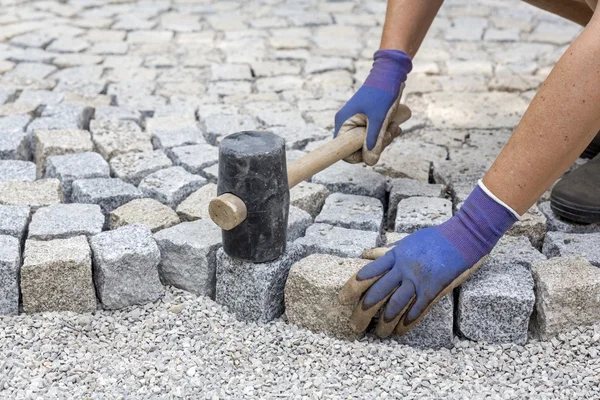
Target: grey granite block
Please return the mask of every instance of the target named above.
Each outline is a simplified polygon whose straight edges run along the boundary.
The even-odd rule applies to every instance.
[[[167,149],[175,147],[205,143],[202,133],[196,120],[191,118],[184,118],[177,116],[168,116],[166,117],[157,117],[146,120],[146,130],[151,135],[153,144],[155,148]]]
[[[58,204],[38,209],[33,216],[29,228],[28,239],[45,240],[62,239],[77,236],[90,236],[101,232],[104,225],[105,219],[100,207],[95,204]]]
[[[80,130],[89,128],[89,121],[93,112],[92,108],[82,105],[64,103],[60,103],[55,105],[47,105],[44,109],[40,118],[35,119],[27,128],[28,132],[34,132],[37,130]]]
[[[489,256],[488,262],[492,262],[495,264],[502,264],[505,268],[509,268],[513,265],[522,265],[529,269],[530,269],[533,262],[547,258],[543,254],[533,247],[527,237],[503,236],[493,250],[491,252]]]
[[[208,296],[214,299],[216,283],[216,252],[221,246],[221,231],[211,220],[200,220],[192,222],[185,222],[171,228],[166,229],[154,235],[161,253],[161,261],[159,265],[159,274],[164,285],[171,285],[183,289],[198,295]]]
[[[150,230],[146,227],[138,225],[129,225],[115,230],[101,233],[90,238],[90,244],[93,252],[94,274],[94,279],[98,296],[104,308],[111,309],[116,309],[138,304],[146,304],[157,300],[164,294],[164,288],[161,283],[158,272],[158,265],[160,261],[160,252]]]
[[[590,233],[584,234],[557,232],[547,232],[543,247],[543,254],[549,258],[554,257],[564,257],[581,256],[596,267],[600,267],[600,233]]]
[[[23,239],[29,223],[31,210],[29,206],[20,206],[0,205],[0,235],[6,235],[16,237],[20,241]]]
[[[17,315],[19,311],[19,277],[21,264],[20,241],[15,237],[4,235],[0,235],[0,315]]]
[[[145,195],[155,199],[170,207],[174,208],[193,192],[204,186],[208,182],[202,177],[191,174],[181,167],[172,167],[166,169],[160,170],[145,177],[141,182],[139,187]]]
[[[380,237],[378,233],[366,231],[349,229],[323,224],[314,224],[305,231],[305,236],[298,239],[294,242],[303,246],[306,250],[307,254],[321,253],[345,257],[357,258],[361,256],[364,251],[378,246],[380,242]]]
[[[305,253],[302,247],[294,243],[288,245],[284,254],[279,258],[273,261],[264,263],[251,263],[234,259],[225,254],[222,248],[217,251],[216,290],[215,302],[225,306],[241,320],[247,321],[268,322],[280,316],[284,311],[284,290],[289,271],[292,265],[303,257]]]
[[[386,179],[381,175],[359,164],[351,164],[341,161],[317,174],[312,179],[312,183],[322,184],[331,192],[336,192],[374,197],[384,202],[386,191]]]
[[[43,105],[45,106],[50,105],[54,105],[59,104],[62,100],[65,94],[46,90],[34,90],[26,89],[21,92],[15,103],[20,104]]]
[[[559,231],[569,233],[583,233],[600,232],[600,223],[594,224],[581,224],[565,220],[561,218],[552,211],[550,205],[550,201],[538,204],[539,210],[545,215],[547,222],[547,231]]]
[[[539,209],[537,205],[533,205],[525,214],[521,216],[521,220],[516,222],[507,233],[508,235],[515,236],[523,236],[528,237],[534,247],[541,250],[547,227],[547,220],[543,213]]]
[[[51,311],[72,311],[82,313],[94,311],[96,307],[96,297],[92,275],[91,251],[86,238],[82,236],[46,241],[26,240],[23,266],[20,273],[23,308],[26,313],[31,313]]]
[[[532,267],[533,276],[535,283],[535,293],[536,297],[535,310],[532,325],[533,332],[544,341],[560,333],[570,331],[578,327],[593,324],[600,320],[600,275],[597,268],[581,257],[558,257],[552,259],[535,262]]]
[[[38,208],[63,202],[63,195],[60,182],[56,179],[43,179],[32,182],[12,181],[0,182],[0,204],[5,205],[29,206],[34,213]]]
[[[431,184],[408,178],[397,178],[391,180],[389,184],[389,191],[390,191],[387,216],[388,226],[393,227],[396,219],[398,203],[402,200],[412,197],[423,197],[444,198],[446,186],[441,184]]]
[[[439,198],[425,197],[412,197],[399,201],[397,208],[397,213],[395,223],[395,231],[401,233],[411,233],[424,228],[438,225],[452,217],[452,203],[448,200]]]
[[[418,324],[402,336],[395,335],[391,337],[400,343],[419,348],[431,348],[436,349],[443,348],[452,348],[454,336],[453,328],[454,324],[454,298],[453,293],[449,293],[438,301]]]
[[[45,178],[56,178],[61,182],[65,198],[70,200],[72,191],[72,185],[75,180],[83,179],[102,178],[110,178],[110,169],[108,163],[104,160],[100,154],[93,152],[85,152],[79,153],[47,157]]]
[[[202,174],[209,182],[216,183],[218,182],[218,171],[219,167],[218,164],[213,165],[213,166],[206,168],[202,171]]]
[[[0,134],[0,159],[7,160],[21,160],[28,161],[32,159],[31,142],[29,134],[21,131],[15,132],[8,132]]]
[[[169,151],[169,155],[175,166],[180,166],[192,174],[201,174],[202,170],[218,163],[219,159],[219,154],[218,147],[212,146],[208,144],[198,144],[171,148]]]
[[[37,166],[38,176],[44,176],[46,167],[46,161],[48,157],[53,156],[77,153],[91,152],[95,149],[89,132],[84,130],[36,130],[34,133],[34,159]]]
[[[153,149],[149,133],[143,132],[135,122],[126,120],[93,120],[90,124],[90,130],[92,135],[92,139],[98,151],[105,159],[109,160],[118,155],[131,152],[145,152],[152,151]]]
[[[116,178],[96,178],[92,179],[87,179],[77,180],[73,182],[71,199],[74,203],[99,204],[104,214],[107,215],[115,209],[135,199],[143,197],[141,191],[134,186],[124,182],[120,179]]]
[[[111,230],[116,229],[123,226],[135,224],[143,225],[149,228],[153,233],[172,226],[178,224],[180,220],[175,211],[159,202],[154,199],[136,199],[116,209],[110,213],[110,217],[109,226]]]
[[[308,143],[331,137],[328,131],[317,125],[311,124],[289,124],[285,126],[278,126],[270,127],[269,130],[270,131],[281,137],[285,140],[287,149],[303,149]]]
[[[290,205],[288,217],[287,242],[292,242],[297,239],[305,235],[306,230],[313,222],[312,216],[305,211]]]
[[[217,196],[217,185],[213,183],[209,183],[204,186],[193,193],[180,203],[176,210],[180,218],[185,221],[191,221],[199,219],[210,219],[209,210],[209,204],[211,200]]]
[[[211,115],[210,117],[203,119],[203,123],[206,141],[212,145],[217,145],[223,137],[233,133],[244,131],[255,130],[259,125],[257,120],[247,115],[235,114],[237,115],[222,115]]]
[[[352,229],[378,232],[381,230],[384,212],[382,202],[375,198],[371,197],[333,193],[326,200],[322,210],[315,220],[316,223],[322,223]]]
[[[313,218],[316,217],[321,210],[330,191],[324,185],[308,182],[301,182],[290,190],[290,204],[303,210],[309,213]]]
[[[114,106],[100,106],[95,108],[94,119],[98,121],[117,121],[121,120],[126,121],[131,121],[139,125],[141,122],[142,117],[140,112],[136,110],[122,107]]]
[[[146,152],[134,152],[121,154],[112,158],[109,163],[113,176],[121,179],[125,182],[138,186],[143,178],[154,172],[162,169],[171,167],[173,162],[166,156],[162,150]]]
[[[16,160],[0,160],[0,181],[9,181],[13,180],[30,182],[36,180],[36,165],[32,162]]]

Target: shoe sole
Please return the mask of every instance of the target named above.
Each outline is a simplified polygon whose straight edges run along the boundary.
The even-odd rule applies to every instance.
[[[600,223],[600,208],[596,208],[584,207],[571,203],[567,201],[551,197],[551,209],[559,216],[570,221],[586,224],[591,224]]]

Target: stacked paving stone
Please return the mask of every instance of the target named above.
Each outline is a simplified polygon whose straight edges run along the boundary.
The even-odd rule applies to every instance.
[[[360,258],[366,249],[390,244],[417,230],[442,223],[453,215],[501,150],[538,87],[579,29],[527,7],[510,3],[467,7],[461,2],[447,2],[433,24],[407,82],[403,100],[413,109],[413,118],[403,125],[404,134],[385,150],[377,167],[339,163],[291,189],[287,253],[271,263],[252,264],[230,259],[221,248],[220,231],[209,221],[208,202],[216,195],[218,178],[218,143],[228,134],[245,130],[269,130],[285,138],[288,162],[329,141],[336,111],[348,100],[371,69],[372,54],[379,44],[384,2],[283,2],[257,8],[253,2],[132,2],[56,1],[17,3],[3,0],[0,18],[0,314],[68,310],[82,312],[138,305],[159,299],[166,284],[216,299],[243,320],[267,322],[285,313],[292,324],[346,339],[358,338],[348,328],[349,307],[338,305],[336,294],[347,278],[367,262]],[[554,216],[545,195],[511,230],[476,273],[455,292],[443,298],[411,333],[393,340],[420,347],[451,347],[456,334],[477,341],[525,343],[530,322],[539,337],[548,337],[576,325],[598,321],[595,313],[582,314],[580,309],[597,310],[595,268],[600,266],[598,247],[600,225],[577,225]],[[572,286],[565,286],[564,273],[571,271]]]

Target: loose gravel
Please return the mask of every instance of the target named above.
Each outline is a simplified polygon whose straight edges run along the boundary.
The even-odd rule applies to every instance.
[[[170,288],[162,300],[145,306],[113,311],[99,311],[92,315],[53,313],[0,318],[0,398],[21,399],[87,398],[92,399],[149,399],[193,398],[204,399],[299,398],[318,399],[363,398],[446,399],[598,398],[600,369],[600,326],[579,329],[547,342],[530,341],[527,345],[489,345],[456,339],[456,347],[451,350],[418,350],[390,341],[368,336],[361,341],[345,342],[299,329],[280,320],[264,325],[239,322],[223,308],[209,299]]]

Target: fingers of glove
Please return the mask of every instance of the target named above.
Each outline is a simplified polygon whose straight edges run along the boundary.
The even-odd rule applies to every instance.
[[[420,295],[413,303],[398,324],[395,331],[397,334],[401,335],[407,332],[423,318],[429,309],[429,307],[439,300],[438,296],[435,296],[432,301],[431,296]]]
[[[365,299],[363,298],[360,302],[355,308],[350,319],[350,326],[353,331],[357,333],[362,332],[366,330],[369,324],[372,319],[382,306],[389,298],[393,293],[393,289],[391,292],[377,303],[370,306],[365,304]]]
[[[367,289],[382,276],[394,266],[394,258],[392,254],[386,253],[384,256],[368,264],[350,278],[343,286],[338,295],[341,304],[352,304],[356,303]]]
[[[362,152],[360,151],[356,151],[349,156],[343,159],[346,162],[353,164],[361,163],[363,161]]]
[[[388,301],[385,309],[379,320],[375,331],[378,337],[388,337],[395,329],[398,323],[412,303],[415,298],[415,288],[413,283],[409,280],[404,280],[401,285],[393,294]]]
[[[399,270],[393,268],[375,282],[372,285],[366,292],[363,298],[363,301],[365,308],[371,308],[385,298],[399,286],[402,280],[402,275]]]
[[[355,115],[360,113],[360,108],[357,102],[354,97],[349,101],[336,113],[335,118],[334,137],[338,137],[337,136],[344,123]]]

